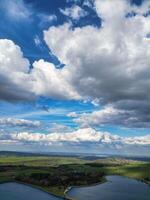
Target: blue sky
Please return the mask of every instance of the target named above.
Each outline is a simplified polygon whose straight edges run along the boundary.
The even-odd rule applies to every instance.
[[[148,155],[150,150],[150,142],[149,93],[149,79],[148,70],[150,65],[149,60],[150,49],[149,48],[149,37],[146,37],[150,34],[149,23],[149,2],[140,0],[126,1],[116,0],[116,3],[109,0],[104,1],[98,0],[45,0],[41,1],[35,0],[0,0],[0,53],[3,57],[0,57],[0,110],[1,150],[25,150],[27,146],[30,151],[40,150],[42,145],[44,151],[73,151],[107,153],[113,152],[127,154],[139,154]],[[118,11],[113,12],[117,5]]]

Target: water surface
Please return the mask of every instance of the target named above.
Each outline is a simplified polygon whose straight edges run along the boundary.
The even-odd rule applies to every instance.
[[[109,182],[105,182],[105,183],[93,186],[85,187],[74,187],[67,193],[68,197],[70,197],[77,200],[150,200],[150,186],[149,186],[146,184],[136,180],[120,176],[108,176],[106,177],[108,181]]]
[[[63,200],[60,198],[58,198],[54,196],[42,191],[28,186],[23,184],[20,184],[12,182],[10,183],[6,183],[0,184],[0,200]]]

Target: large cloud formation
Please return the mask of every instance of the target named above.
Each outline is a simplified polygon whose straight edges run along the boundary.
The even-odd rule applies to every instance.
[[[51,63],[41,60],[33,62],[33,69],[29,70],[30,66],[29,61],[24,58],[20,48],[11,41],[0,39],[0,99],[7,100],[31,100],[38,96],[45,96],[56,99],[76,99],[74,100],[84,99],[92,101],[96,99],[103,105],[105,105],[105,109],[111,105],[116,113],[120,114],[120,121],[116,116],[116,114],[112,114],[114,124],[122,124],[127,125],[129,120],[129,127],[149,127],[150,117],[149,119],[150,79],[150,75],[149,71],[150,67],[150,30],[149,1],[146,1],[139,7],[131,5],[128,1],[116,0],[115,3],[111,0],[107,0],[103,1],[95,0],[93,8],[102,22],[102,27],[96,27],[92,25],[81,27],[72,28],[71,23],[66,23],[60,26],[54,26],[44,31],[44,40],[51,50],[65,65],[63,69],[58,69]],[[101,119],[96,123],[107,122],[109,117],[105,121]]]
[[[125,17],[129,10],[125,1],[117,0],[115,4],[112,1],[109,0],[105,1],[96,1],[96,7],[98,15],[104,20],[101,28],[90,26],[84,26],[86,27],[72,29],[68,23],[58,27],[50,27],[49,30],[44,32],[45,40],[55,55],[57,55],[62,62],[67,65],[64,69],[70,78],[69,83],[74,86],[80,95],[84,98],[97,98],[106,103],[109,102],[115,102],[123,100],[127,100],[131,101],[136,99],[141,100],[148,98],[149,82],[149,77],[148,73],[149,67],[149,57],[150,53],[149,44],[150,40],[147,36],[150,30],[149,26],[150,24],[149,16],[145,17],[139,14],[134,17]],[[118,1],[117,12],[113,11],[115,7]]]
[[[63,70],[64,74],[69,77],[68,82],[77,92],[81,98],[93,100],[94,99],[98,99],[100,103],[106,106],[111,104],[115,111],[119,114],[120,120],[114,118],[114,124],[118,124],[122,123],[131,127],[149,127],[149,123],[150,121],[148,113],[150,104],[149,101],[150,97],[149,93],[150,85],[150,77],[149,72],[150,66],[150,62],[149,58],[150,54],[150,40],[149,36],[150,32],[150,21],[148,12],[150,3],[147,1],[140,7],[130,5],[129,1],[116,0],[115,3],[110,0],[103,1],[95,0],[95,9],[98,15],[102,20],[102,27],[98,28],[93,26],[78,27],[73,29],[68,22],[67,23],[58,27],[51,27],[46,31],[44,31],[44,37],[46,42],[54,54],[66,65]],[[104,120],[100,120],[99,123],[103,121]],[[111,116],[117,116],[113,114]]]

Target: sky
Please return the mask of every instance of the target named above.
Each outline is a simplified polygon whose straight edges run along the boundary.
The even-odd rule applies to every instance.
[[[149,156],[150,150],[150,50],[150,1],[145,0],[43,0],[0,0],[0,120],[0,150],[40,152],[65,152],[107,154],[141,155]]]

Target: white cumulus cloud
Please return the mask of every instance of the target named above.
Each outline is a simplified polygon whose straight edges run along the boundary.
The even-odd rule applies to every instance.
[[[123,119],[127,122],[128,116],[133,127],[147,127],[150,121],[148,112],[150,104],[149,102],[150,96],[149,92],[150,86],[150,77],[149,73],[150,65],[150,39],[146,36],[150,34],[150,16],[142,15],[149,10],[149,1],[147,1],[140,6],[132,6],[128,1],[116,0],[115,4],[110,0],[101,1],[95,0],[94,5],[98,17],[102,19],[102,27],[96,27],[91,25],[80,27],[72,28],[69,22],[59,26],[52,26],[47,30],[44,31],[44,39],[51,50],[65,65],[63,68],[59,69],[52,64],[43,60],[33,62],[33,69],[29,70],[30,64],[28,60],[24,58],[22,51],[13,41],[0,39],[0,100],[31,100],[38,96],[44,96],[56,99],[62,99],[89,100],[98,102],[106,107],[111,104],[115,110],[113,116],[116,120],[116,112],[124,112]],[[102,111],[96,111],[92,115],[97,123],[111,120],[112,112],[104,116],[105,120],[102,120]],[[126,17],[132,10],[136,11],[136,15],[131,17]],[[83,115],[90,121],[90,115]],[[121,122],[123,125],[128,123]],[[116,11],[117,4],[117,13]]]
[[[106,132],[96,131],[95,129],[89,128],[82,128],[74,131],[68,132],[61,133],[63,132],[55,132],[47,134],[37,133],[32,133],[24,132],[16,133],[12,134],[10,138],[13,140],[23,142],[40,142],[44,144],[49,144],[62,142],[63,143],[67,142],[68,143],[80,143],[82,146],[82,143],[93,143],[93,145],[106,144],[114,145],[122,145],[122,147],[127,144],[128,145],[145,145],[150,147],[150,135],[131,137],[123,137],[116,135],[110,134],[112,133]]]
[[[102,20],[102,27],[98,28],[90,25],[88,26],[72,28],[70,24],[68,23],[55,27],[51,27],[46,31],[44,31],[44,38],[47,44],[54,54],[66,65],[63,69],[64,73],[64,78],[67,82],[77,93],[81,99],[89,99],[93,102],[96,98],[101,104],[108,106],[111,103],[116,110],[130,111],[130,119],[132,119],[132,125],[136,127],[147,126],[147,111],[149,107],[149,83],[150,75],[149,77],[150,62],[149,58],[150,54],[150,47],[149,49],[150,40],[147,36],[150,32],[150,16],[144,16],[143,13],[146,13],[149,8],[149,2],[145,3],[143,7],[132,6],[128,1],[116,0],[115,3],[110,0],[102,1],[95,0],[95,9],[98,15]],[[133,10],[136,10],[137,14],[131,17],[126,17],[128,13]]]

